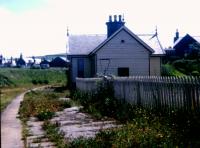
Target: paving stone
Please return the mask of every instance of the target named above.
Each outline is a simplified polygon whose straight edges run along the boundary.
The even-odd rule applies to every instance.
[[[89,138],[91,137],[95,137],[95,136],[99,131],[111,128],[114,128],[120,126],[116,124],[116,121],[107,119],[98,121],[98,120],[93,119],[89,114],[79,112],[80,108],[81,107],[70,107],[72,108],[68,108],[62,111],[62,114],[60,111],[58,116],[51,119],[51,122],[54,123],[56,122],[60,127],[59,128],[60,132],[64,133],[66,139],[71,140],[75,139],[79,137]]]
[[[116,121],[110,119],[110,121],[108,118],[104,120],[96,120],[94,119],[88,114],[80,112],[80,108],[82,107],[75,107],[67,108],[55,114],[57,115],[51,119],[50,122],[59,125],[59,131],[63,133],[66,140],[72,141],[73,140],[80,137],[88,138],[93,137],[100,131],[111,128],[115,128],[121,125],[117,125]],[[27,137],[27,144],[31,146],[32,147],[39,147],[37,146],[44,147],[54,147],[54,145],[48,140],[49,139],[44,137],[44,132],[42,128],[42,126],[43,122],[39,121],[38,120],[34,118],[29,118],[31,119],[27,122],[28,124],[30,133],[34,136]],[[40,142],[38,143],[33,143],[35,142]]]

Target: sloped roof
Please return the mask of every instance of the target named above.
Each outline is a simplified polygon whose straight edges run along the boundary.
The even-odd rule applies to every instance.
[[[200,36],[193,36],[193,37],[196,41],[200,43]]]
[[[50,67],[66,67],[67,66],[67,62],[62,58],[60,57],[56,57],[56,58],[52,60],[49,64],[50,64]]]
[[[165,54],[165,51],[164,51],[162,46],[157,35],[156,34],[152,34],[152,35],[150,34],[148,35],[138,35],[139,39],[140,38],[154,50],[153,56],[154,55],[160,55]]]
[[[45,58],[44,60],[39,63],[42,64],[49,64],[49,60],[48,62]]]
[[[123,29],[126,31],[138,41],[151,52],[154,54],[152,55],[160,55],[165,54],[165,53],[161,45],[157,35],[153,34],[144,35],[144,34],[137,35],[131,32],[127,27],[123,26],[121,28],[108,38],[106,34],[96,35],[70,35],[68,38],[68,45],[69,51],[68,55],[88,55],[88,54],[96,52],[97,49],[101,47],[117,34]]]
[[[174,46],[174,47],[179,43],[180,43],[181,40],[187,36],[191,37],[192,38],[198,42],[200,43],[200,36],[191,36],[188,34],[187,33],[184,37],[180,37],[175,41]]]
[[[106,35],[95,35],[89,34],[91,35],[70,35],[68,38],[68,45],[69,50],[68,55],[87,55],[101,43],[106,39]]]

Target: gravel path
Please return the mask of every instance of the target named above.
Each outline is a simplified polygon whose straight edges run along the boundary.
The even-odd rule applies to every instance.
[[[18,110],[20,105],[20,103],[23,99],[25,93],[22,93],[13,100],[1,114],[1,148],[23,148],[23,141],[20,139],[22,138],[21,133],[21,126],[20,119],[17,118],[18,114]]]

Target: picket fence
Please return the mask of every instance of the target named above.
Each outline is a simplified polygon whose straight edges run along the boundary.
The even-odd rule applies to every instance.
[[[200,77],[193,77],[189,76],[185,77],[169,77],[147,76],[137,76],[133,77],[118,77],[110,78],[106,79],[108,81],[113,85],[114,90],[116,98],[121,99],[135,105],[139,105],[144,107],[153,109],[155,108],[160,109],[164,109],[172,111],[172,110],[181,109],[188,111],[193,110],[200,111]],[[97,90],[98,83],[105,81],[105,80],[105,78],[76,78],[76,85],[77,89],[85,92],[89,92]]]

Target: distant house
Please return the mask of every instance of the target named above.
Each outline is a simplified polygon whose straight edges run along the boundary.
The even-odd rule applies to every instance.
[[[40,67],[43,69],[49,68],[50,67],[49,63],[51,63],[45,59],[43,59],[40,63]]]
[[[26,66],[26,62],[25,61],[23,58],[22,54],[20,54],[20,58],[18,59],[16,59],[16,66],[21,68]]]
[[[70,70],[70,74],[72,82],[75,82],[75,77],[94,77],[98,75],[111,75],[120,76],[159,75],[161,74],[161,59],[164,54],[164,52],[158,38],[157,33],[149,35],[136,35],[124,25],[125,23],[120,14],[118,20],[116,14],[113,21],[110,15],[109,20],[106,24],[107,26],[107,35],[68,35],[68,57],[70,61],[71,65]]]
[[[174,53],[173,50],[169,52],[173,52],[177,57],[181,57],[181,58],[185,56],[187,54],[191,53],[192,50],[191,45],[197,42],[200,43],[200,36],[191,36],[188,34],[187,34],[183,37],[179,37],[179,33],[177,29],[176,36],[174,38],[174,47],[173,45]],[[167,52],[168,54],[168,51]]]
[[[49,63],[50,67],[67,67],[67,63],[68,65],[67,61],[60,57],[57,57],[54,59]]]

